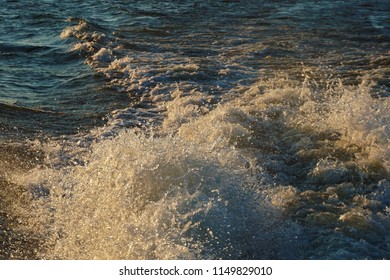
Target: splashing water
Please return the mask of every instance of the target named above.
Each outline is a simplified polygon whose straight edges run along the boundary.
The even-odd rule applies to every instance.
[[[41,28],[38,14],[22,19],[32,24],[25,35],[0,36],[0,49],[11,63],[10,57],[26,61],[26,50],[34,55],[34,68],[47,73],[51,87],[43,87],[35,75],[29,76],[32,83],[16,88],[14,79],[27,71],[21,63],[15,77],[4,66],[0,70],[8,75],[2,82],[0,95],[2,143],[0,158],[0,241],[7,246],[0,249],[0,257],[6,259],[351,259],[381,259],[390,257],[390,222],[389,141],[390,105],[388,97],[388,47],[385,5],[369,6],[353,0],[354,8],[341,1],[262,3],[247,0],[244,7],[238,2],[161,3],[143,4],[99,1],[93,8],[95,14],[86,13],[84,3],[76,13],[64,0],[65,13],[49,3],[52,25],[61,17],[61,25],[55,25],[57,39],[46,46],[36,46],[36,42],[46,42],[54,31],[34,37]],[[7,4],[4,14],[9,26],[15,24],[11,4]],[[7,96],[21,88],[27,93],[24,99],[17,95]],[[357,33],[354,26],[357,20],[363,24]],[[14,39],[21,48],[8,47]],[[50,67],[53,56],[60,63]]]

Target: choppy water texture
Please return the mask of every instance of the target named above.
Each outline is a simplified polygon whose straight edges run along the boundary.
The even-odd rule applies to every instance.
[[[276,1],[68,1],[0,0],[0,259],[390,259],[390,182],[389,177],[390,95],[390,4],[386,1],[306,1],[302,0]]]

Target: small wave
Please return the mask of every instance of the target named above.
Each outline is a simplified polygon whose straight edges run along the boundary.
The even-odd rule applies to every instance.
[[[9,54],[26,53],[34,53],[45,52],[51,49],[53,47],[47,46],[38,45],[18,44],[12,44],[0,43],[0,51],[5,55]]]
[[[0,103],[0,109],[4,111],[7,111],[14,112],[12,111],[25,113],[40,114],[46,114],[57,115],[61,115],[64,113],[49,110],[38,108],[25,107],[14,104]]]

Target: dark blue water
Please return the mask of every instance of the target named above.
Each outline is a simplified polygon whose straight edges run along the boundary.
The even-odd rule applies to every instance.
[[[389,143],[390,5],[385,1],[244,1],[8,1],[0,0],[0,138],[2,142],[0,161],[1,212],[0,219],[1,258],[145,259],[218,258],[225,259],[357,259],[390,257]]]

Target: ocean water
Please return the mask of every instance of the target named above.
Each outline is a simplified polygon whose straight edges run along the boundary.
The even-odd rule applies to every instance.
[[[138,1],[0,0],[0,259],[389,259],[390,252],[390,3],[380,0],[327,1],[323,0],[159,1]]]

